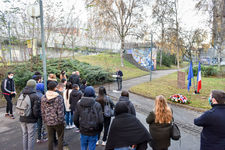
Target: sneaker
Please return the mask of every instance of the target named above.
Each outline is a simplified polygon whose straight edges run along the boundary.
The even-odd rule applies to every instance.
[[[42,141],[38,139],[37,140],[36,142],[38,143],[42,143]]]
[[[96,145],[100,145],[100,141],[99,139],[96,143]]]
[[[79,133],[80,131],[81,130],[77,129],[76,132]]]
[[[15,119],[14,115],[11,114],[9,115],[11,119]]]
[[[43,137],[42,142],[47,142],[48,140],[48,138],[44,138]]]
[[[5,117],[9,117],[9,114],[7,113],[6,112]]]
[[[70,126],[68,125],[66,125],[66,129],[70,129]]]
[[[106,145],[106,141],[103,141],[102,144],[102,146],[105,146]]]
[[[71,124],[71,128],[75,128],[75,127],[74,123],[72,126]]]

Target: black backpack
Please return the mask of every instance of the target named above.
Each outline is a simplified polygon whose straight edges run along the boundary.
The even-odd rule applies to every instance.
[[[99,119],[96,107],[97,102],[96,102],[90,107],[85,107],[81,106],[82,108],[82,112],[81,110],[79,121],[81,130],[86,131],[84,132],[95,131],[99,129],[99,121],[98,121]]]

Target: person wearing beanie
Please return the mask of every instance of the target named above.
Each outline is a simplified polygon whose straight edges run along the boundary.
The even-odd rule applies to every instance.
[[[213,90],[210,95],[209,98],[209,103],[212,107],[213,108],[209,110],[204,113],[199,117],[195,119],[194,120],[194,124],[198,126],[203,127],[203,129],[201,133],[201,143],[200,150],[224,150],[225,148],[225,129],[224,131],[225,123],[225,92],[220,90]]]
[[[151,141],[152,139],[151,135],[141,122],[133,115],[129,113],[129,106],[128,106],[126,101],[122,101],[118,103],[117,103],[115,107],[115,119],[113,120],[111,125],[105,150],[114,150],[127,149],[131,149],[128,147],[132,146],[132,150],[134,148],[137,150],[146,150],[147,148],[147,143]]]
[[[20,116],[20,122],[22,130],[23,136],[23,150],[32,150],[34,149],[35,137],[36,129],[36,125],[37,121],[40,116],[40,99],[37,94],[36,91],[36,81],[32,79],[30,79],[29,81],[28,79],[26,86],[23,90],[21,94],[25,98],[28,94],[30,101],[31,107],[31,111],[29,115],[27,116]]]
[[[80,136],[81,150],[87,150],[87,147],[89,147],[89,150],[95,150],[96,146],[96,142],[98,141],[98,136],[101,131],[102,131],[103,125],[103,118],[102,109],[100,103],[99,103],[95,101],[95,97],[96,97],[94,88],[92,86],[88,86],[87,88],[86,86],[84,93],[84,97],[83,97],[79,100],[77,104],[77,108],[75,112],[74,119],[74,123],[80,130]]]

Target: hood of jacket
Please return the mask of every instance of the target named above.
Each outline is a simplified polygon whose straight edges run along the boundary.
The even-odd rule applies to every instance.
[[[31,94],[36,93],[36,91],[33,87],[29,87],[27,86],[23,89],[22,93],[25,94]]]
[[[52,101],[58,96],[60,95],[56,92],[54,91],[47,91],[46,93],[46,97],[48,101]]]
[[[81,100],[79,102],[80,106],[87,107],[93,106],[95,102],[95,99],[92,97],[85,97],[81,98]]]
[[[130,101],[129,98],[130,97],[122,96],[119,98],[119,101]]]

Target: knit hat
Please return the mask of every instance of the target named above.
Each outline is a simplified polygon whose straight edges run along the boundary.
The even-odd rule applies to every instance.
[[[96,97],[94,88],[91,86],[89,86],[85,88],[84,95],[86,97],[94,97],[95,98]]]
[[[36,81],[32,79],[31,79],[27,81],[27,85],[26,86],[34,88],[36,88]]]

